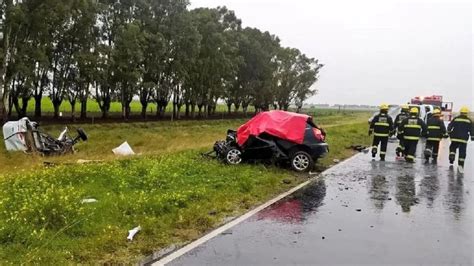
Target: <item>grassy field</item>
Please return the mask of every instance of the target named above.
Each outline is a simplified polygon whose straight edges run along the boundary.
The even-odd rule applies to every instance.
[[[305,176],[297,176],[293,172],[272,166],[252,165],[227,166],[213,160],[200,158],[199,153],[210,149],[215,140],[224,138],[226,130],[242,124],[244,120],[225,120],[221,121],[195,121],[139,123],[96,125],[80,125],[90,134],[90,141],[78,145],[79,153],[61,158],[45,158],[18,153],[7,153],[0,144],[0,241],[0,261],[14,263],[66,264],[71,263],[134,263],[144,256],[172,244],[180,244],[195,238],[222,222],[224,218],[238,215],[277,194],[305,180]],[[368,144],[366,114],[357,112],[344,115],[330,115],[318,117],[317,122],[326,128],[331,149],[330,155],[319,163],[323,166],[330,166],[334,158],[343,159],[354,153],[346,147],[355,144]],[[126,140],[140,156],[117,159],[110,150]],[[125,241],[128,230],[139,225],[143,228],[132,242]],[[105,162],[85,165],[75,164],[76,159],[99,159]],[[58,167],[44,168],[41,164],[46,160],[58,163]],[[98,199],[96,203],[82,204],[82,200],[89,198]],[[47,131],[54,132],[61,127],[48,125]]]
[[[101,116],[101,111],[98,104],[95,99],[89,99],[87,105],[88,114],[92,116],[99,117]],[[48,116],[52,116],[54,109],[51,101],[48,97],[42,98],[42,114]],[[69,116],[71,111],[71,104],[67,101],[63,101],[60,107],[60,112],[62,112],[65,117]],[[142,110],[142,104],[138,101],[132,101],[130,106],[132,114],[140,114]],[[112,114],[121,113],[122,107],[120,102],[112,102],[109,112]],[[28,105],[27,112],[28,116],[33,116],[35,107],[34,100],[31,100]],[[148,115],[155,115],[157,109],[156,104],[150,103],[147,108]],[[227,106],[219,104],[216,111],[222,113],[227,111]],[[80,105],[79,101],[76,105],[77,116],[80,112]],[[167,108],[167,112],[172,112],[172,105],[168,104]],[[249,107],[248,112],[252,112],[254,111],[253,107]],[[181,112],[184,114],[185,108],[184,106],[181,108]],[[196,110],[197,113],[197,107]]]
[[[332,115],[340,113],[344,113],[359,112],[366,113],[366,111],[343,110],[339,110],[336,108],[312,108],[304,111],[318,115]],[[91,117],[101,117],[101,112],[99,106],[94,99],[89,99],[87,105],[88,115]],[[42,112],[43,116],[52,116],[54,111],[52,103],[48,97],[44,97],[42,100]],[[71,107],[69,101],[63,101],[60,107],[60,110],[64,117],[70,117]],[[121,113],[122,108],[120,102],[111,102],[110,113],[116,116]],[[132,101],[131,106],[131,112],[136,115],[141,114],[142,107],[140,101]],[[27,115],[32,118],[34,114],[34,100],[30,100],[27,110]],[[147,109],[148,116],[154,116],[156,112],[156,104],[150,103]],[[227,105],[219,104],[216,111],[219,113],[227,113]],[[80,104],[77,102],[76,108],[77,116],[80,114]],[[170,103],[167,107],[167,113],[172,112],[172,106]],[[254,106],[249,106],[248,113],[251,114],[254,110]],[[184,105],[181,110],[182,114],[184,114],[185,108]]]

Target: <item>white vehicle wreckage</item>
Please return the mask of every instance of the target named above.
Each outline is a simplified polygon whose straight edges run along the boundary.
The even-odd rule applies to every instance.
[[[41,131],[39,127],[38,123],[31,121],[26,117],[16,121],[10,121],[3,125],[3,134],[5,145],[7,151],[21,151],[29,153],[39,153],[43,155],[61,155],[75,152],[74,147],[80,140],[85,141],[89,138],[88,137],[84,130],[80,128],[77,129],[77,136],[73,138],[69,136],[69,129],[66,127],[61,133],[57,139]]]

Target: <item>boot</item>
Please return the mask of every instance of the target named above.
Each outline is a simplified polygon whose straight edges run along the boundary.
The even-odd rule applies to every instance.
[[[372,158],[375,158],[377,153],[377,148],[373,147],[372,150]]]
[[[463,165],[459,165],[458,168],[458,172],[462,174],[464,174],[464,169]]]
[[[449,157],[449,161],[451,165],[454,164],[455,159],[455,155],[454,154],[450,154]]]
[[[385,161],[385,155],[380,155],[380,161]]]

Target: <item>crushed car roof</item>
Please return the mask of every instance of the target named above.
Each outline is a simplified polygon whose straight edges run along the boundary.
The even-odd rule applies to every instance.
[[[237,131],[237,141],[240,146],[243,146],[250,136],[258,136],[263,133],[266,133],[273,136],[300,144],[304,142],[304,134],[307,121],[311,119],[311,117],[307,115],[275,110],[276,111],[261,112],[246,123],[239,127]]]

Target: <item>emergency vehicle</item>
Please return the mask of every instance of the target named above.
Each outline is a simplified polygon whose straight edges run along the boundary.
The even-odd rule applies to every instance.
[[[447,121],[451,121],[453,117],[452,111],[453,109],[453,102],[447,102],[443,101],[443,96],[439,95],[433,95],[431,96],[418,96],[411,99],[411,104],[418,105],[432,105],[432,106],[440,108],[444,120]]]

